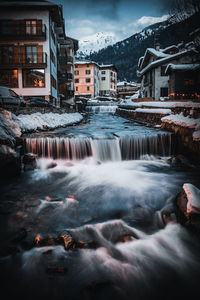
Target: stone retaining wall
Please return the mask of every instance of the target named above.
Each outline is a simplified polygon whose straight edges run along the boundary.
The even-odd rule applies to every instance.
[[[122,109],[118,108],[116,111],[116,115],[129,119],[133,120],[147,124],[157,125],[161,125],[161,128],[165,130],[173,132],[176,136],[178,141],[180,141],[180,150],[182,154],[187,155],[188,155],[196,160],[200,160],[200,141],[197,141],[193,140],[193,134],[195,130],[195,128],[184,127],[182,126],[171,123],[162,122],[161,119],[162,117],[166,116],[166,115],[155,113],[137,112],[133,110],[129,109]],[[173,109],[174,113],[178,114],[183,111],[184,108],[175,108]],[[193,112],[193,117],[199,114],[199,109],[195,109]],[[186,109],[184,115],[187,116]]]
[[[183,150],[184,154],[191,154],[195,157],[194,158],[199,160],[200,158],[200,141],[197,141],[193,140],[193,134],[195,130],[194,128],[182,127],[182,126],[171,123],[171,124],[166,122],[162,122],[161,127],[162,129],[173,132],[181,141],[182,147],[183,145]]]
[[[166,114],[154,113],[138,112],[132,111],[134,110],[122,109],[118,108],[117,110],[116,108],[116,115],[133,120],[144,123],[149,123],[155,125],[161,125],[161,118],[165,116],[166,116]]]

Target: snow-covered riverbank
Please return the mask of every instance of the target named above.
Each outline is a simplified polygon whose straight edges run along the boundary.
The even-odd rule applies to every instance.
[[[39,130],[50,129],[54,129],[54,128],[66,126],[78,123],[83,120],[83,116],[79,113],[66,113],[62,114],[54,113],[45,113],[43,114],[39,112],[34,114],[26,115],[21,115],[15,116],[13,117],[14,121],[18,124],[22,131],[22,133]]]

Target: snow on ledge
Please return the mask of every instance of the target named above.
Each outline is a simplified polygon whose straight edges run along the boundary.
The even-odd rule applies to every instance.
[[[183,189],[184,191],[187,196],[187,201],[188,199],[187,206],[187,214],[192,213],[199,213],[200,215],[200,190],[193,185],[188,183],[187,183],[183,185]]]
[[[45,129],[47,127],[51,129],[53,129],[59,127],[65,126],[80,122],[83,118],[83,116],[79,113],[66,113],[62,114],[54,113],[45,113],[43,114],[39,112],[28,115],[20,115],[16,116],[15,120],[21,128],[22,132],[26,132]]]
[[[200,141],[200,130],[198,130],[194,132],[193,135],[193,140],[196,141]]]
[[[136,112],[145,113],[161,114],[166,115],[170,115],[171,113],[171,109],[148,109],[139,108],[135,109]]]
[[[182,127],[192,128],[197,129],[200,124],[200,119],[195,119],[187,117],[184,117],[182,113],[179,114],[174,115],[170,115],[162,118],[161,121],[164,123],[166,123],[178,125]]]
[[[160,101],[154,101],[138,102],[134,102],[130,100],[132,99],[126,99],[128,100],[123,100],[118,104],[121,106],[130,106],[138,108],[146,107],[165,108],[200,108],[200,103],[195,103],[191,101],[184,102],[166,101],[168,102]]]

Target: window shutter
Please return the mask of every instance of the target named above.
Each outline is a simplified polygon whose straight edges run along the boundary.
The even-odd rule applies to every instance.
[[[44,63],[43,54],[43,47],[44,46],[40,45],[38,46],[37,47],[37,63]]]
[[[20,54],[21,50],[20,50],[19,46],[15,46],[13,47],[14,57],[14,63],[19,64],[20,62]]]
[[[20,63],[25,63],[26,61],[26,55],[25,46],[20,46],[20,55],[19,53],[20,59]]]
[[[42,20],[37,20],[36,25],[37,35],[41,35],[42,33]]]

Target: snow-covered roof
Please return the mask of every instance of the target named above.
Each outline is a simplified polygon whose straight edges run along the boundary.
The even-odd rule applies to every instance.
[[[138,62],[138,66],[139,68],[141,64],[144,57],[145,56],[143,56],[139,58]]]
[[[145,54],[143,58],[140,63],[140,67],[142,68],[144,63],[149,55],[151,55],[155,57],[156,59],[163,58],[167,57],[169,54],[164,53],[161,51],[159,51],[153,48],[147,48],[145,52]],[[139,65],[139,62],[138,63]]]
[[[118,86],[135,86],[133,87],[138,86],[141,84],[139,84],[134,82],[120,81],[122,82],[118,82],[117,85]]]
[[[88,61],[84,60],[86,61],[75,61],[74,64],[78,65],[91,64],[95,64],[99,67],[98,63],[97,63],[93,61]]]
[[[158,60],[154,61],[146,66],[145,68],[140,71],[137,72],[138,76],[141,76],[151,69],[157,67],[157,66],[165,64],[169,62],[170,61],[182,56],[189,54],[193,52],[196,52],[195,49],[188,49],[190,50],[185,50],[181,52],[179,52],[175,54],[169,55],[171,54],[166,55],[166,57],[164,57]]]
[[[178,52],[178,47],[176,45],[172,45],[167,47],[161,50],[163,51],[161,52],[165,53],[173,49],[176,49]]]
[[[175,71],[192,71],[196,70],[200,68],[200,64],[176,64],[178,65],[174,64],[168,64],[167,69],[166,67],[166,72],[164,73],[169,74],[170,70]]]

